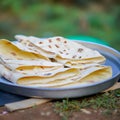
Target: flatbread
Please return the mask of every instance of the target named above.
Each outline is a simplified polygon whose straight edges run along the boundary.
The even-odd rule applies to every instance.
[[[27,83],[28,86],[32,86],[47,87],[58,87],[71,86],[78,85],[82,83],[90,83],[99,82],[103,80],[105,80],[111,77],[112,74],[110,73],[112,73],[110,67],[102,67],[98,66],[100,67],[95,67],[84,69],[86,70],[81,70],[79,74],[75,76],[62,79],[56,79],[45,84],[46,83],[42,84],[33,83],[35,84],[29,84]],[[98,78],[98,74],[100,75]]]
[[[51,87],[56,88],[60,87],[58,88],[75,87],[79,87],[85,85],[89,85],[95,83],[99,83],[97,82],[103,81],[109,79],[112,75],[112,71],[111,67],[102,67],[104,68],[100,67],[98,68],[92,67],[94,68],[87,69],[80,72],[81,74],[78,75],[71,78],[63,79],[65,80],[57,80],[50,82],[46,84],[30,84],[27,86],[42,87]],[[85,73],[87,74],[84,74]]]
[[[61,64],[57,63],[53,62],[55,63],[49,61],[43,60],[19,60],[15,59],[17,60],[14,59],[14,60],[2,58],[0,56],[0,63],[12,70],[16,70],[23,71],[24,70],[25,72],[25,70],[29,72],[30,72],[31,69],[31,72],[36,69],[37,69],[42,72],[43,71],[47,71],[57,69],[63,67],[65,67]]]
[[[62,37],[54,37],[46,39],[43,39],[45,40],[36,37],[30,36],[27,37],[27,36],[16,35],[15,38],[20,42],[25,45],[27,49],[32,51],[33,52],[37,52],[27,46],[33,46],[31,47],[37,50],[43,50],[47,52],[52,51],[50,52],[55,54],[53,56],[49,56],[50,58],[54,58],[55,60],[56,61],[66,65],[67,66],[78,66],[79,63],[104,63],[105,59],[106,60],[104,56],[99,53],[98,51],[94,50],[93,50],[82,45],[76,42],[72,41],[69,40]],[[45,53],[44,55],[46,56]]]
[[[62,68],[58,70],[54,71],[50,71],[45,73],[46,72],[42,73],[39,73],[37,74],[33,72],[32,74],[28,73],[23,74],[23,73],[18,72],[20,71],[13,71],[8,68],[7,69],[4,65],[0,64],[0,70],[2,70],[1,72],[1,76],[3,76],[10,81],[14,83],[25,85],[34,84],[40,84],[49,82],[53,81],[57,79],[61,80],[62,79],[70,78],[78,74],[79,74],[79,69],[71,68]]]
[[[5,58],[6,56],[6,59],[10,59],[25,60],[48,60],[48,61],[50,60],[46,57],[40,54],[38,54],[31,52],[25,51],[21,49],[16,46],[11,42],[5,39],[1,39],[0,42],[0,56]]]
[[[21,42],[23,42],[27,44],[28,41],[33,44],[44,50],[48,52],[50,51],[56,54],[62,58],[66,59],[75,60],[86,59],[90,58],[103,57],[103,58],[105,57],[101,55],[98,51],[94,50],[93,50],[82,45],[76,42],[72,41],[69,40],[62,37],[54,37],[42,40],[36,37],[30,36],[26,37],[28,36],[22,36],[16,35],[15,38],[19,40]]]
[[[24,74],[19,73],[21,72],[15,71],[14,72],[10,70],[4,66],[0,64],[0,69],[4,71],[1,72],[1,75],[12,82],[22,85],[36,87],[58,87],[73,86],[78,85],[82,83],[89,83],[98,82],[102,80],[105,80],[111,77],[112,75],[112,71],[111,67],[105,66],[95,66],[91,67],[81,70],[73,68],[63,68],[59,70],[50,72],[45,75],[39,74],[28,74],[30,73]]]
[[[11,42],[7,40],[0,40],[0,75],[7,79],[8,80],[16,84],[27,86],[38,87],[54,87],[52,88],[61,87],[68,87],[80,85],[84,84],[88,84],[105,80],[109,79],[112,75],[112,68],[109,66],[102,65],[100,64],[106,61],[105,57],[95,50],[93,50],[82,45],[76,42],[68,40],[62,37],[55,37],[43,39],[31,36],[16,36],[14,37],[18,39],[18,42],[14,43]]]
[[[15,44],[22,49],[26,51],[33,52],[39,54],[40,54],[49,58],[52,58],[56,56],[57,55],[53,52],[50,51],[52,50],[47,51],[43,49],[43,48],[38,46],[38,41],[39,43],[44,41],[44,39],[39,39],[35,37],[34,36],[34,41],[31,42],[30,40],[31,38],[29,40],[29,37],[21,35],[16,35],[15,38],[20,42],[16,42]]]
[[[108,67],[108,66],[103,69],[100,69],[93,72],[90,72],[92,73],[88,75],[79,80],[77,80],[74,82],[67,84],[59,86],[56,86],[62,88],[66,87],[64,88],[71,87],[75,87],[86,86],[91,84],[98,83],[102,81],[106,81],[108,79],[112,77],[112,70],[110,66]]]

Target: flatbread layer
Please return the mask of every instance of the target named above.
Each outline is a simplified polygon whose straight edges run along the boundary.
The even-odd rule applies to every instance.
[[[11,42],[7,40],[3,39],[1,40],[0,41],[0,56],[6,58],[6,59],[10,59],[25,60],[41,60],[39,59],[44,60],[50,60],[44,56],[42,56],[42,55],[31,52],[25,51],[21,49],[16,46]]]
[[[82,63],[95,62],[96,60],[96,63],[103,63],[105,61],[105,57],[98,52],[99,51],[93,50],[91,49],[86,47],[81,44],[78,43],[74,41],[71,41],[62,37],[55,37],[44,39],[45,40],[36,37],[30,36],[24,36],[19,35],[15,36],[16,39],[22,43],[27,44],[28,44],[28,41],[30,45],[31,43],[33,48],[33,44],[35,49],[40,48],[40,49],[45,51],[48,52],[50,51],[56,55],[52,56],[52,58],[53,58],[57,61],[63,63],[68,63],[72,64],[73,62],[77,64],[78,63]]]

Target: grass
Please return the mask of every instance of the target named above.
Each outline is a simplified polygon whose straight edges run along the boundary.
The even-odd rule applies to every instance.
[[[111,114],[113,110],[118,109],[120,109],[120,89],[117,90],[108,92],[95,95],[91,96],[78,99],[69,99],[67,98],[60,101],[55,102],[54,105],[54,109],[56,112],[57,113],[61,116],[63,120],[67,120],[73,112],[79,111],[84,108],[88,108],[97,109],[95,110],[99,109],[103,109],[103,114],[107,114],[107,115]]]
[[[40,37],[61,36],[74,36],[85,35],[94,37],[103,40],[108,43],[114,48],[118,50],[120,50],[119,44],[120,42],[120,36],[119,31],[120,33],[119,20],[116,18],[119,18],[119,6],[117,7],[113,7],[111,11],[111,12],[108,13],[104,10],[98,11],[94,11],[89,8],[84,10],[74,6],[68,6],[70,7],[60,4],[54,4],[37,2],[31,3],[32,1],[30,0],[26,5],[26,2],[22,0],[20,1],[13,0],[9,0],[5,1],[6,0],[2,0],[0,1],[2,10],[1,9],[0,15],[1,13],[0,20],[0,34],[1,38],[5,38],[10,40],[14,40],[14,35],[17,34],[32,35]]]

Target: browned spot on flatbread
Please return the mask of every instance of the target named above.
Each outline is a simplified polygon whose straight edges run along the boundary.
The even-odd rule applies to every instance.
[[[39,66],[43,69],[45,68],[43,66]]]
[[[11,45],[11,43],[9,42],[5,43],[8,45]]]
[[[84,49],[80,48],[79,47],[78,52],[82,52],[83,50]]]
[[[61,38],[56,38],[57,41],[61,41]]]
[[[71,58],[76,58],[78,56],[75,55]]]
[[[50,48],[52,48],[52,46],[50,45],[47,46]]]
[[[51,43],[53,41],[50,39],[47,40]]]
[[[43,44],[43,42],[39,42],[39,44]]]
[[[18,69],[21,71],[23,71],[23,69]]]
[[[67,41],[64,41],[64,43],[67,43]]]
[[[10,53],[14,56],[18,55],[14,52],[12,52]]]
[[[62,54],[64,53],[62,51],[58,51]]]
[[[58,62],[53,58],[48,58],[52,61],[50,62]]]
[[[60,47],[56,44],[54,45],[58,48]]]

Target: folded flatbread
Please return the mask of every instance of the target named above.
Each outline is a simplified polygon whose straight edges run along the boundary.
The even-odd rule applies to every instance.
[[[20,49],[14,45],[14,44],[7,40],[0,40],[0,49],[1,47],[0,54],[0,64],[1,64],[8,68],[12,71],[15,71],[16,70],[24,74],[30,73],[28,74],[37,73],[35,74],[51,71],[58,69],[63,68],[63,65],[59,63],[51,62],[50,60],[43,56],[39,54],[26,51]]]
[[[54,58],[57,61],[61,63],[63,63],[70,66],[74,64],[74,66],[79,63],[103,63],[105,61],[105,57],[98,52],[99,51],[93,50],[82,45],[76,42],[68,40],[62,37],[55,37],[44,39],[45,40],[36,37],[30,36],[29,37],[21,35],[16,35],[15,38],[21,43],[25,45],[29,45],[25,47],[33,52],[38,52],[33,50],[31,50],[28,46],[32,46],[32,48],[33,48],[46,51],[47,52],[52,51],[50,52],[55,54],[55,55],[50,57]]]
[[[105,57],[95,50],[93,50],[82,45],[76,42],[71,41],[61,37],[56,37],[44,39],[45,40],[31,36],[30,37],[24,36],[18,36],[17,34],[16,38],[19,42],[13,43],[7,40],[0,40],[0,75],[2,76],[8,80],[16,84],[27,86],[38,87],[68,87],[80,85],[84,83],[90,83],[97,82],[108,79],[112,76],[112,68],[109,66],[101,65],[101,63],[105,61]]]
[[[20,42],[16,42],[15,44],[22,49],[26,51],[33,52],[39,54],[40,54],[49,58],[52,58],[56,56],[57,55],[53,52],[50,51],[52,50],[47,51],[45,50],[41,47],[40,47],[36,44],[38,44],[39,41],[39,43],[44,41],[44,39],[41,39],[34,37],[35,41],[30,41],[29,37],[28,37],[21,35],[16,35],[15,38]]]
[[[112,72],[111,67],[99,66],[100,67],[96,66],[97,67],[93,66],[95,67],[88,68],[84,70],[81,70],[79,74],[75,76],[63,79],[56,79],[53,81],[51,81],[45,84],[28,84],[28,86],[32,86],[43,87],[64,87],[79,86],[83,83],[87,83],[87,85],[91,83],[95,83],[96,81],[96,83],[101,81],[106,80],[112,76]]]
[[[17,60],[13,59],[15,60],[9,59],[5,59],[1,57],[0,58],[0,63],[7,67],[8,68],[12,70],[16,70],[29,72],[31,71],[31,72],[35,70],[37,71],[38,69],[38,72],[47,71],[48,71],[64,67],[62,64],[57,63],[53,62],[55,63],[49,61],[43,60],[19,60],[15,59]]]
[[[75,82],[70,83],[58,86],[61,87],[66,87],[64,88],[69,87],[76,87],[85,86],[83,85],[87,86],[94,83],[98,83],[102,81],[106,81],[108,79],[112,77],[112,70],[110,66],[108,68],[108,66],[103,68],[101,69],[102,68],[97,69],[99,70],[91,71],[91,73],[89,73],[89,74],[85,76],[85,75],[80,79],[76,79]],[[88,71],[83,71],[86,72]]]
[[[21,49],[16,46],[11,42],[7,40],[3,39],[1,39],[0,42],[0,56],[6,58],[6,59],[10,59],[25,60],[50,60],[48,58],[40,54],[38,54],[31,52],[25,51]]]
[[[58,80],[69,78],[70,78],[77,75],[80,72],[79,69],[71,68],[62,68],[52,71],[47,72],[43,72],[35,73],[34,71],[31,73],[22,73],[18,71],[13,71],[8,68],[5,66],[1,64],[0,65],[0,70],[2,70],[1,72],[1,76],[3,76],[10,81],[16,83],[20,84],[25,85],[33,84],[34,87],[34,84],[40,84],[49,82],[53,81],[57,79]]]
[[[95,82],[108,79],[109,78],[112,76],[112,72],[111,67],[101,66],[95,66],[91,67],[81,70],[74,68],[62,68],[58,70],[44,73],[45,74],[38,73],[40,74],[35,74],[33,71],[33,74],[28,73],[26,74],[21,73],[18,71],[13,71],[8,68],[7,69],[4,65],[0,64],[0,70],[2,70],[1,75],[12,82],[22,85],[28,86],[39,87],[60,87],[79,85],[80,83],[89,82],[87,83],[94,82]]]

